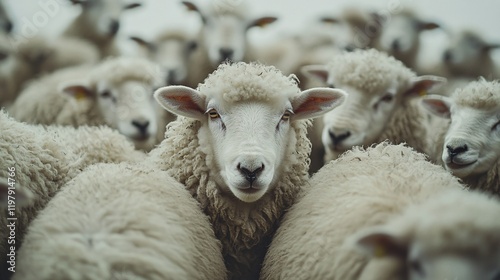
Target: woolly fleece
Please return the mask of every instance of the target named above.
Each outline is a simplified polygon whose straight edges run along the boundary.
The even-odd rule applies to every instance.
[[[275,186],[269,186],[273,190],[254,203],[245,205],[233,196],[222,196],[211,174],[211,149],[200,145],[201,141],[206,142],[198,132],[202,124],[200,121],[179,116],[178,119],[167,126],[166,138],[150,155],[151,160],[160,168],[167,171],[173,178],[182,183],[199,202],[203,210],[209,217],[213,225],[217,238],[222,242],[225,261],[232,279],[256,279],[267,245],[275,230],[278,221],[286,209],[292,205],[298,192],[308,179],[309,155],[311,146],[306,134],[309,121],[303,120],[292,122],[291,127],[294,136],[290,141],[283,164],[281,178]],[[222,94],[227,102],[243,102],[255,98],[266,100],[277,92],[286,96],[299,95],[299,90],[293,77],[285,78],[274,67],[255,64],[236,63],[232,65],[223,65],[198,88],[202,95]],[[241,91],[239,98],[235,89]],[[259,94],[253,94],[250,89],[255,90]]]
[[[262,268],[261,279],[357,279],[369,261],[350,248],[344,247],[344,241],[356,231],[366,227],[382,224],[400,213],[409,205],[417,204],[435,196],[438,192],[451,189],[461,190],[462,187],[458,180],[439,166],[427,162],[426,157],[403,145],[390,145],[385,142],[365,150],[358,147],[345,153],[341,157],[325,166],[310,179],[297,203],[293,205],[285,215],[268,251]]]
[[[164,172],[141,164],[97,164],[89,168],[67,184],[54,198],[33,222],[18,255],[17,271],[13,279],[38,279],[42,280],[71,279],[158,279],[226,279],[226,272],[223,261],[220,242],[215,238],[213,230],[207,218],[201,211],[198,204],[182,186]]]

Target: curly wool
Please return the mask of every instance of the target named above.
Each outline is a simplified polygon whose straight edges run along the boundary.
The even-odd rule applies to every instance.
[[[248,4],[245,0],[235,1],[217,0],[213,0],[215,1],[210,1],[206,10],[208,15],[217,17],[220,16],[226,16],[231,15],[243,19],[247,18],[249,8]]]
[[[466,85],[465,87],[456,89],[452,96],[455,103],[461,106],[470,107],[477,109],[486,110],[500,107],[500,83],[498,80],[492,81],[488,81],[481,77],[478,81],[474,81]]]
[[[289,98],[293,98],[300,95],[300,91],[297,85],[297,82],[293,75],[287,77],[282,75],[281,71],[273,66],[267,66],[254,62],[250,63],[238,62],[239,63],[222,64],[211,74],[205,79],[204,83],[199,85],[198,90],[203,94],[210,97],[221,95],[226,102],[235,102],[252,99],[262,101],[269,101],[277,99]]]
[[[357,50],[353,52],[340,55],[334,56],[327,66],[330,76],[334,77],[335,82],[345,85],[349,85],[369,94],[378,94],[388,88],[392,83],[397,82],[400,88],[407,86],[410,80],[416,77],[416,74],[408,68],[401,62],[390,56],[373,48],[368,50]]]
[[[102,80],[104,76],[106,81],[112,84],[120,84],[125,81],[129,81],[131,80],[153,85],[156,87],[162,86],[164,82],[162,72],[159,65],[141,58],[121,57],[117,58],[109,58],[100,63],[90,74],[90,79],[93,83]]]
[[[358,230],[367,227],[381,224],[402,212],[407,206],[425,201],[441,191],[451,189],[461,190],[462,186],[457,179],[439,166],[427,162],[425,156],[404,145],[390,145],[386,142],[365,149],[356,147],[340,156],[338,159],[327,164],[310,179],[297,202],[286,213],[268,251],[262,268],[261,279],[357,279],[369,260],[348,247],[344,247],[345,240]]]

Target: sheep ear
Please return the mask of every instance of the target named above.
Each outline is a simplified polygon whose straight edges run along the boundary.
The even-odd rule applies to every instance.
[[[154,50],[155,48],[154,44],[143,39],[138,37],[133,36],[129,37],[129,38],[135,42],[140,46],[145,48],[149,50]]]
[[[441,27],[440,26],[438,23],[433,22],[429,22],[421,21],[423,22],[418,22],[418,28],[421,30],[433,30]]]
[[[263,18],[259,18],[253,21],[248,24],[247,29],[249,29],[253,27],[264,27],[276,21],[279,18],[273,17],[261,17]]]
[[[303,91],[299,97],[292,101],[292,105],[294,113],[293,120],[305,119],[318,117],[340,105],[343,103],[348,94],[340,89],[322,88],[314,88]]]
[[[205,104],[205,99],[198,91],[188,87],[182,86],[168,86],[159,89],[155,91],[154,96],[157,101],[162,107],[168,111],[173,113],[179,115],[200,120],[205,118],[206,105]]]
[[[198,7],[193,3],[189,1],[182,1],[181,3],[189,10],[187,11],[192,11],[197,12],[200,16],[202,20],[203,23],[205,24],[207,21],[205,17]]]
[[[67,84],[62,86],[60,91],[72,97],[77,101],[81,101],[91,99],[95,97],[95,95],[93,91],[88,86],[81,84]]]
[[[84,4],[88,1],[86,0],[71,0],[69,1],[73,4]]]
[[[407,253],[406,245],[402,242],[401,238],[397,236],[382,229],[374,229],[357,235],[354,239],[354,245],[362,252],[372,258],[381,258],[389,256],[405,257]]]
[[[423,96],[427,95],[428,90],[429,90],[435,86],[443,84],[447,82],[447,79],[442,77],[429,75],[425,75],[427,76],[421,76],[414,78],[411,82],[408,90],[406,91],[405,96],[411,97],[412,96]]]
[[[127,5],[124,8],[125,10],[134,9],[138,7],[140,7],[143,5],[140,3],[131,3]]]
[[[496,49],[500,48],[500,43],[495,43],[497,44],[488,44],[483,47],[483,51],[486,52],[488,52],[494,49]]]
[[[304,75],[309,78],[318,79],[326,84],[328,80],[329,73],[325,65],[307,65],[302,67],[300,71]]]
[[[339,19],[332,17],[325,16],[325,17],[320,18],[320,22],[330,24],[336,24],[340,22]]]
[[[26,206],[31,204],[33,197],[32,193],[26,189],[19,186],[19,184],[12,181],[9,182],[7,178],[0,178],[0,208],[8,205],[8,196],[14,196],[14,192],[11,194],[9,194],[9,186],[13,190],[15,189],[15,198],[16,206]]]
[[[451,104],[451,99],[448,97],[437,95],[428,95],[430,96],[426,96],[420,101],[422,102],[422,106],[431,113],[437,116],[444,118],[450,118],[451,113],[450,112]]]

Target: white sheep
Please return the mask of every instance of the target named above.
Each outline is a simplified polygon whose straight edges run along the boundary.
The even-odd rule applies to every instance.
[[[485,196],[464,190],[458,179],[440,167],[427,161],[425,156],[405,146],[383,143],[367,149],[356,148],[343,154],[340,158],[328,164],[312,177],[300,199],[285,215],[267,253],[263,266],[260,279],[340,279],[345,280],[358,279],[495,279],[481,276],[498,273],[498,263],[500,240],[498,236],[500,203]],[[368,256],[359,253],[352,244],[358,244]],[[465,278],[454,278],[450,276],[462,276]]]
[[[0,1],[0,30],[6,34],[12,33],[11,32],[13,28],[14,27],[8,12],[5,7],[4,1]]]
[[[396,144],[405,142],[420,152],[427,152],[428,144],[426,139],[427,133],[425,124],[428,118],[427,113],[416,101],[417,97],[424,94],[435,85],[442,83],[446,80],[435,76],[418,76],[399,61],[379,51],[373,49],[369,50],[360,50],[335,56],[327,66],[307,66],[302,69],[307,73],[319,77],[329,86],[344,90],[349,93],[349,98],[338,109],[323,115],[322,141],[325,151],[325,162],[335,159],[338,155],[354,146],[366,146],[388,140]]]
[[[15,212],[16,224],[15,244],[8,245],[7,242],[1,242],[0,249],[2,272],[6,271],[3,267],[6,263],[7,248],[11,246],[19,247],[28,224],[55,194],[61,186],[82,171],[86,167],[99,162],[110,162],[139,161],[146,156],[141,152],[135,151],[133,145],[127,141],[123,135],[106,127],[82,127],[78,128],[49,126],[45,127],[17,122],[2,111],[0,113],[0,177],[15,179],[15,186],[20,186],[34,194],[33,202],[30,206],[21,209],[17,208]],[[9,234],[6,224],[10,222],[6,218],[7,212],[2,212],[0,222],[0,238],[6,241]]]
[[[449,46],[444,50],[440,64],[432,66],[434,68],[427,71],[430,73],[437,73],[440,75],[451,77],[457,77],[475,79],[482,76],[489,79],[496,79],[500,78],[500,67],[497,65],[492,57],[491,51],[500,48],[500,43],[489,43],[478,34],[480,33],[470,30],[464,30],[453,34],[449,40]]]
[[[17,39],[14,37],[0,35],[0,88],[2,92],[0,96],[0,106],[7,106],[13,102],[28,81],[44,74],[50,73],[54,71],[62,68],[84,64],[92,64],[97,63],[99,56],[98,50],[94,46],[75,38],[65,38],[49,39],[41,37],[35,37],[28,39]]]
[[[184,187],[162,171],[142,164],[98,164],[90,167],[66,184],[64,188],[55,196],[31,224],[17,258],[16,272],[13,279],[38,279],[42,280],[69,279],[136,279],[152,280],[173,279],[206,279],[223,280],[227,277],[221,250],[221,244],[215,237],[207,216],[203,214],[197,202]]]
[[[63,33],[63,36],[71,37],[75,37],[86,40],[95,45],[100,51],[101,57],[114,56],[119,55],[120,51],[116,43],[116,36],[120,27],[120,18],[123,11],[140,7],[142,3],[136,2],[129,2],[122,0],[69,0],[74,4],[80,5],[82,9],[81,13],[70,24]]]
[[[157,136],[164,128],[167,120],[160,118],[161,111],[153,98],[153,90],[163,84],[164,74],[156,64],[145,59],[121,57],[108,59],[95,66],[89,65],[61,70],[31,83],[20,95],[9,109],[13,117],[21,121],[38,124],[52,124],[77,126],[84,125],[107,125],[116,129],[134,142],[137,148],[148,150],[156,144]]]
[[[195,88],[212,72],[216,69],[218,65],[226,60],[230,60],[235,62],[242,61],[250,62],[255,60],[251,45],[248,41],[247,35],[247,31],[254,27],[263,27],[277,20],[277,18],[273,17],[250,18],[248,6],[246,1],[241,1],[231,2],[218,0],[212,1],[204,6],[198,6],[191,2],[187,1],[181,1],[190,11],[195,11],[200,15],[203,25],[198,37],[198,47],[191,57],[189,64],[189,74],[187,82],[188,86]]]
[[[422,102],[427,109],[436,115],[447,119],[451,119],[451,123],[435,130],[434,140],[436,151],[432,154],[444,164],[445,168],[460,178],[473,189],[478,189],[499,195],[500,193],[500,81],[488,81],[484,79],[480,79],[462,88],[457,89],[450,97],[434,95],[425,97]]]
[[[420,36],[423,31],[429,30],[433,30],[440,27],[437,23],[430,21],[423,21],[413,10],[407,9],[403,9],[385,20],[383,24],[379,35],[373,44],[378,50],[383,51],[403,62],[408,68],[415,69],[420,48]]]
[[[150,159],[160,170],[166,170],[170,175],[183,184],[200,203],[203,210],[210,218],[216,234],[223,246],[223,254],[231,279],[253,279],[257,277],[266,247],[282,214],[293,202],[300,188],[308,179],[310,143],[305,132],[310,122],[304,119],[318,116],[334,108],[344,100],[346,94],[338,89],[316,88],[301,92],[293,76],[285,77],[275,67],[254,63],[223,64],[200,85],[197,90],[181,86],[166,87],[155,91],[155,97],[164,108],[180,116],[168,125],[165,140],[150,153]]]
[[[197,47],[197,42],[181,30],[166,30],[157,35],[155,39],[150,41],[134,36],[130,38],[138,44],[142,49],[144,56],[157,63],[163,68],[166,74],[165,81],[165,85],[174,85],[185,84],[185,81],[188,75],[188,66],[189,58],[193,51],[195,51]]]

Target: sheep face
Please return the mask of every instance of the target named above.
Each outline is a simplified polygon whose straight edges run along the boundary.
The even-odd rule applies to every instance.
[[[85,20],[89,24],[87,28],[92,29],[95,34],[104,38],[109,37],[113,37],[118,33],[120,26],[120,17],[124,10],[132,9],[141,6],[141,4],[137,3],[128,2],[124,0],[71,0],[73,3],[82,5],[82,16]]]
[[[65,86],[63,91],[73,97],[79,102],[85,99],[94,103],[105,122],[109,126],[116,129],[134,142],[137,148],[146,148],[152,145],[155,140],[157,132],[156,105],[152,96],[153,87],[142,82],[131,80],[115,84],[103,80],[98,82],[95,86],[90,86],[81,84],[69,85]]]
[[[490,169],[500,157],[500,106],[495,106],[483,109],[471,107],[464,104],[457,104],[452,98],[440,96],[429,96],[423,100],[424,106],[436,115],[451,119],[451,123],[445,136],[443,148],[442,159],[446,168],[458,177],[463,178],[484,173]],[[495,92],[497,96],[500,92]]]
[[[304,92],[297,98],[277,97],[267,101],[256,98],[240,101],[230,101],[218,96],[208,96],[189,88],[180,86],[173,86],[160,89],[155,92],[155,98],[166,109],[174,113],[199,120],[201,124],[198,134],[200,145],[207,157],[207,164],[212,167],[212,175],[222,192],[231,194],[243,202],[250,203],[257,201],[270,191],[279,179],[283,168],[283,162],[293,154],[295,145],[295,131],[293,127],[293,122],[302,119],[317,116],[337,106],[344,98],[345,94],[341,90],[327,89],[312,89]]]
[[[478,73],[482,73],[481,67],[482,69],[486,61],[490,61],[490,49],[499,48],[500,44],[491,44],[487,43],[476,35],[468,32],[465,32],[458,35],[452,39],[449,47],[444,52],[442,58],[443,62],[451,74],[464,76],[477,77]]]
[[[490,199],[481,194],[455,190],[455,192],[447,192],[438,199],[429,198],[429,202],[424,205],[414,205],[400,216],[384,225],[361,231],[353,239],[357,248],[373,259],[371,262],[387,259],[399,260],[399,269],[392,267],[392,271],[378,271],[379,275],[372,275],[361,279],[408,279],[413,280],[436,279],[459,279],[463,280],[482,279],[488,279],[495,280],[500,279],[500,266],[498,262],[500,255],[500,242],[497,233],[500,228],[496,214],[499,210],[498,201]]]
[[[189,10],[198,12],[203,22],[202,36],[201,40],[207,52],[209,60],[212,66],[216,67],[221,63],[227,60],[235,62],[243,61],[247,50],[247,31],[255,26],[263,27],[277,20],[275,17],[264,17],[257,19],[249,19],[244,16],[244,12],[239,11],[240,7],[236,7],[230,8],[226,11],[224,7],[212,7],[204,12],[192,3],[187,1],[182,2]],[[216,3],[211,3],[216,6]],[[243,5],[241,2],[239,5]]]
[[[165,81],[165,85],[170,85],[181,84],[186,79],[188,71],[187,68],[189,56],[197,47],[196,42],[175,37],[154,42],[149,42],[137,37],[131,37],[131,39],[138,43],[142,47],[144,48],[148,57],[160,65],[166,73]]]
[[[420,21],[413,16],[405,14],[399,14],[401,15],[396,15],[388,20],[385,24],[381,32],[378,43],[378,49],[384,51],[397,58],[404,57],[415,52],[419,45],[419,40],[420,32],[424,30],[429,30],[437,28],[437,24],[430,22],[424,22]]]

